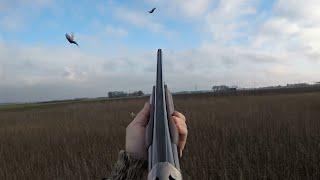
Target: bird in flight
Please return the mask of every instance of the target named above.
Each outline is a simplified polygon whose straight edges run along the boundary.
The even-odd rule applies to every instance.
[[[74,36],[72,32],[71,35],[67,33],[65,35],[67,40],[70,42],[68,43],[75,44],[78,46],[79,46],[77,42],[74,40]]]
[[[154,8],[148,12],[150,13],[150,14],[154,12],[156,8]]]

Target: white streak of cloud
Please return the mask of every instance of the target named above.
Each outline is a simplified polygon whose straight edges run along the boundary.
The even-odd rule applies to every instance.
[[[117,7],[115,11],[115,16],[119,19],[127,23],[140,28],[143,29],[147,29],[154,32],[159,33],[163,33],[168,35],[170,34],[161,23],[155,22],[157,21],[152,20],[152,16],[146,13],[148,12],[139,11],[135,11],[128,8]]]
[[[191,29],[202,27],[204,35],[191,34],[195,38],[199,38],[201,45],[192,49],[182,47],[178,50],[164,49],[164,68],[166,81],[173,91],[190,90],[196,85],[201,89],[207,89],[216,84],[238,85],[244,87],[263,86],[292,83],[303,81],[310,82],[319,81],[320,73],[319,68],[320,50],[320,28],[319,15],[315,8],[320,7],[320,1],[291,1],[279,0],[274,6],[269,15],[257,20],[262,20],[253,27],[251,20],[260,15],[257,11],[257,1],[253,0],[195,1],[159,1],[152,1],[159,10],[156,15],[151,15],[144,11],[136,10],[123,7],[116,3],[114,13],[115,21],[119,20],[126,24],[119,26],[109,26],[101,25],[103,33],[91,35],[82,34],[78,37],[89,47],[101,48],[100,39],[102,34],[112,36],[127,37],[132,27],[141,30],[146,29],[155,33],[166,34],[171,31],[161,18],[174,17],[169,21],[191,19],[191,22],[196,22]],[[52,47],[48,46],[38,47],[21,44],[17,46],[13,44],[0,42],[0,100],[11,101],[26,101],[64,98],[105,96],[108,90],[142,90],[150,93],[155,77],[155,62],[156,52],[146,52],[138,51],[133,54],[134,45],[123,45],[125,50],[120,49],[114,52],[95,54],[86,52],[79,48],[65,47]],[[247,39],[246,43],[240,42],[235,45],[229,42],[236,41],[242,38]],[[170,15],[160,15],[168,11]],[[128,30],[122,28],[128,26]],[[95,44],[91,46],[87,44]]]
[[[224,0],[220,1],[216,8],[213,9],[206,17],[206,27],[213,35],[214,40],[221,42],[227,42],[243,36],[242,32],[248,28],[248,18],[245,18],[245,16],[256,14],[255,1],[249,0]]]
[[[65,67],[64,70],[63,76],[67,78],[68,80],[75,81],[84,81],[86,78],[87,73],[82,71],[78,71],[77,69],[68,67]]]
[[[292,1],[284,0],[280,0],[275,4],[274,11],[275,15],[266,20],[266,22],[260,27],[256,36],[251,39],[253,39],[252,44],[254,48],[263,49],[269,52],[296,53],[296,57],[305,60],[311,60],[316,61],[320,60],[320,33],[319,35],[320,27],[320,13],[316,9],[320,9],[320,1],[300,1],[296,0]]]
[[[128,35],[128,31],[125,29],[118,27],[114,27],[110,25],[107,25],[105,29],[108,36],[124,37]]]
[[[0,11],[3,15],[0,19],[0,28],[4,29],[8,31],[20,31],[24,29],[28,22],[30,22],[33,18],[37,16],[39,12],[46,8],[50,8],[54,6],[54,1],[50,0],[12,0],[8,1],[4,0],[0,0]]]

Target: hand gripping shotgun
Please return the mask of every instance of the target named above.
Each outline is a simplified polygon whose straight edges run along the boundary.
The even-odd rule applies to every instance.
[[[153,88],[150,98],[151,109],[150,110],[150,118],[147,126],[146,135],[146,143],[148,154],[148,168],[149,172],[148,176],[148,180],[181,180],[182,178],[179,161],[178,150],[177,143],[178,145],[179,136],[178,132],[174,123],[170,117],[174,111],[174,106],[172,96],[167,87],[163,82],[162,63],[162,53],[161,49],[158,49],[157,56],[157,65],[156,84]]]

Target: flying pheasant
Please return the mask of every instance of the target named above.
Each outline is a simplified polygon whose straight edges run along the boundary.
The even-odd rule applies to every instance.
[[[70,42],[68,43],[75,44],[78,46],[79,46],[77,42],[74,40],[74,36],[72,32],[71,35],[67,33],[65,35],[67,40]]]
[[[154,8],[148,12],[150,13],[150,14],[154,12],[156,8]]]

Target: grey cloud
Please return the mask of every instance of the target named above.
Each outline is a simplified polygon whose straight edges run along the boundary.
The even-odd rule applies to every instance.
[[[0,78],[2,77],[0,84],[0,102],[28,101],[38,101],[70,98],[106,96],[108,91],[117,90],[131,91],[138,90],[142,90],[149,93],[155,82],[156,50],[151,52],[136,52],[134,53],[126,52],[114,57],[110,57],[106,54],[95,55],[90,53],[80,51],[54,47],[42,47],[14,46],[3,44],[4,50],[0,50]],[[298,61],[290,61],[292,65],[288,66],[281,62],[291,60],[292,56],[282,56],[277,54],[271,55],[260,53],[253,49],[246,49],[242,47],[230,47],[212,46],[209,45],[198,48],[189,50],[175,51],[164,49],[164,79],[173,91],[192,90],[196,86],[200,89],[208,89],[215,84],[222,84],[243,86],[264,85],[272,85],[275,83],[285,83],[299,78],[308,81],[314,80],[315,77],[319,77],[316,69],[308,68],[315,66],[315,62],[310,62],[306,63],[304,69],[300,69]],[[291,74],[284,70],[288,67],[290,71],[295,71],[297,74]],[[1,76],[1,72],[5,72],[5,76]],[[304,74],[305,71],[310,73]]]
[[[320,9],[320,4],[318,0],[312,0],[304,1],[296,0],[292,1],[288,0],[278,0],[275,5],[274,8],[275,12],[277,16],[283,17],[291,21],[295,21],[306,25],[315,25],[320,22],[319,21],[320,15],[318,12],[319,7]]]
[[[256,9],[257,3],[252,0],[243,0],[241,1],[218,1],[217,7],[211,10],[205,17],[205,24],[204,28],[210,33],[213,39],[221,44],[227,44],[232,41],[246,36],[245,32],[249,31],[250,27],[248,23],[249,20],[248,17],[256,14]]]
[[[320,27],[319,22],[320,13],[316,10],[320,8],[320,2],[316,0],[304,1],[296,1],[280,0],[275,3],[273,10],[273,15],[269,18],[260,26],[256,35],[252,39],[252,48],[263,50],[272,54],[285,54],[287,59],[291,58],[294,59],[299,59],[305,61],[313,61],[318,58],[313,55],[319,54],[320,50],[319,42],[320,38],[319,31]]]
[[[236,64],[235,57],[232,57],[234,58],[224,55],[222,55],[221,58],[221,62],[225,65],[229,67],[231,67]]]
[[[200,46],[193,49],[184,49],[177,51],[169,49],[164,49],[164,62],[165,80],[173,91],[192,90],[196,86],[200,89],[209,89],[213,85],[225,84],[251,87],[255,85],[273,85],[290,83],[298,80],[307,81],[315,81],[320,76],[318,68],[319,63],[313,59],[319,59],[319,47],[318,42],[319,36],[317,23],[312,26],[304,24],[299,18],[288,18],[285,12],[280,14],[281,8],[276,9],[277,12],[259,26],[255,33],[251,34],[246,31],[248,23],[245,17],[256,14],[254,1],[249,0],[239,1],[217,1],[218,6],[210,10],[202,5],[208,2],[208,0],[193,2],[198,4],[199,12],[190,11],[191,6],[181,6],[178,13],[194,16],[198,23],[202,23],[204,31],[212,36],[217,37],[217,41],[208,40]],[[156,50],[151,52],[127,47],[121,48],[124,44],[117,46],[113,44],[109,47],[107,52],[103,51],[98,53],[67,47],[42,47],[11,44],[0,40],[0,102],[27,101],[38,101],[84,97],[106,96],[108,91],[115,90],[133,91],[139,89],[149,93],[155,80]],[[142,29],[146,28],[152,32],[169,35],[171,34],[165,25],[154,21],[142,12],[125,8],[119,8],[115,6],[115,16],[125,23]],[[80,34],[78,37],[92,50],[102,46],[103,42],[100,38],[101,33],[94,36]],[[233,40],[247,35],[253,36],[249,39],[248,44],[228,45]],[[126,33],[117,27],[113,27],[105,33],[124,35]],[[300,14],[306,10],[291,6],[287,8],[297,8],[298,16],[309,17]],[[91,28],[95,29],[106,28],[99,24]],[[317,15],[314,18],[309,22],[317,22]],[[176,5],[185,2],[175,1]],[[46,3],[40,4],[41,7],[46,7]],[[0,8],[5,6],[0,1]],[[293,14],[296,10],[287,11]],[[306,6],[313,4],[308,2]],[[276,8],[281,5],[277,3]]]
[[[307,54],[308,58],[309,59],[310,59],[314,61],[320,62],[320,52],[310,52]]]
[[[62,99],[66,99],[86,97],[98,97],[102,96],[106,97],[108,91],[120,90],[127,91],[133,91],[141,89],[146,92],[151,92],[151,86],[153,83],[153,78],[140,74],[133,73],[129,75],[120,74],[116,74],[111,76],[90,76],[87,81],[77,81],[60,79],[59,78],[49,80],[51,81],[28,85],[22,84],[9,85],[3,86],[0,83],[0,103],[7,102],[25,102],[42,101]]]
[[[280,57],[274,56],[271,54],[254,53],[248,53],[246,54],[242,54],[243,58],[248,60],[252,62],[253,63],[275,63],[279,64],[284,63],[285,59],[281,59]]]

